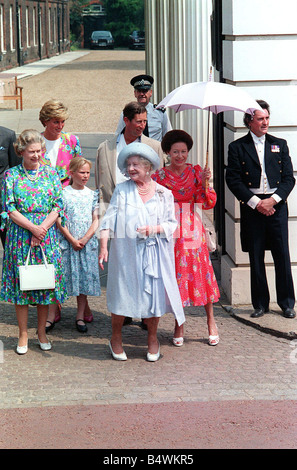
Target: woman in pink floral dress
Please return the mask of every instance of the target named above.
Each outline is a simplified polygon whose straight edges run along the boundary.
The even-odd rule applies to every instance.
[[[213,303],[219,300],[219,290],[208,251],[205,235],[205,230],[197,211],[199,205],[204,210],[212,209],[216,203],[216,192],[207,185],[210,177],[210,171],[208,167],[203,169],[199,166],[187,163],[188,154],[193,144],[192,136],[181,130],[172,130],[165,135],[161,143],[163,151],[170,157],[170,165],[157,171],[151,178],[172,191],[176,205],[176,217],[179,223],[178,231],[176,235],[175,252],[176,275],[183,306],[204,306],[206,311],[210,345],[216,345],[219,341],[219,336],[213,313]],[[174,345],[183,346],[183,326],[179,327],[176,323],[173,341]]]
[[[70,162],[73,158],[82,156],[82,152],[78,136],[72,134],[63,132],[64,125],[69,116],[67,107],[60,100],[50,99],[42,107],[39,114],[39,120],[45,128],[43,135],[45,141],[46,147],[43,151],[40,163],[44,165],[48,165],[55,168],[60,178],[63,188],[69,185],[70,178],[69,173],[69,166]],[[50,331],[61,318],[61,306],[58,304],[50,307],[47,323],[46,332]],[[89,322],[93,320],[93,316],[87,302],[85,313],[85,321]]]
[[[39,119],[45,128],[43,135],[46,145],[46,149],[42,152],[41,164],[46,164],[55,168],[59,175],[63,187],[68,186],[70,178],[68,173],[70,161],[77,156],[81,156],[82,154],[79,138],[72,134],[63,132],[64,125],[69,115],[67,108],[59,100],[49,100],[42,107],[39,114]]]

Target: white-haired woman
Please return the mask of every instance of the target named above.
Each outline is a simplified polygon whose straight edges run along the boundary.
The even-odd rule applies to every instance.
[[[54,225],[59,216],[64,218],[63,211],[62,188],[57,172],[48,166],[39,165],[44,141],[41,135],[36,130],[24,130],[14,144],[16,154],[22,158],[21,164],[10,169],[5,172],[2,189],[2,195],[3,207],[1,229],[8,225],[3,262],[2,284],[0,299],[15,304],[16,313],[19,327],[19,339],[17,347],[17,353],[24,354],[28,351],[28,333],[27,329],[28,313],[28,305],[36,305],[38,322],[37,334],[38,344],[42,350],[51,350],[51,343],[46,339],[45,328],[49,305],[57,302],[64,303],[66,294],[61,253]],[[48,262],[54,264],[56,287],[51,290],[40,290],[24,291],[20,290],[18,267],[24,265],[31,246],[31,264],[38,264],[42,261],[41,244]]]
[[[118,163],[120,170],[126,173],[130,179],[116,186],[108,209],[103,219],[101,226],[99,265],[103,269],[103,262],[108,260],[107,241],[112,231],[109,259],[107,289],[107,305],[112,317],[112,336],[109,344],[113,358],[119,360],[127,360],[122,344],[122,328],[125,317],[145,319],[148,331],[148,344],[147,361],[154,362],[160,358],[160,347],[157,337],[157,330],[160,317],[167,312],[173,313],[180,326],[185,320],[184,313],[175,277],[173,235],[177,225],[172,192],[151,180],[151,173],[159,167],[160,162],[159,157],[152,148],[142,143],[135,142],[125,147],[119,154]]]

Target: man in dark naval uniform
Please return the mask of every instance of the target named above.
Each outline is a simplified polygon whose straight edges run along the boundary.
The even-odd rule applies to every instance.
[[[14,131],[5,127],[0,126],[0,208],[2,213],[1,187],[3,178],[6,170],[21,163],[21,159],[16,155],[13,145],[16,140],[16,136]],[[1,241],[4,248],[6,235],[6,230],[0,232]]]
[[[251,297],[254,310],[251,317],[259,317],[269,310],[269,303],[270,299],[264,260],[265,250],[270,249],[274,261],[276,284],[277,302],[286,318],[295,318],[295,313],[294,309],[295,299],[288,242],[288,216],[287,199],[295,184],[291,159],[286,141],[268,134],[270,111],[268,103],[262,100],[258,100],[258,104],[262,107],[262,111],[256,110],[253,115],[245,114],[244,123],[249,130],[248,134],[231,143],[228,150],[228,163],[226,173],[226,183],[230,190],[240,202],[241,218],[241,238],[242,250],[249,253],[251,280]]]
[[[129,83],[134,87],[134,95],[138,103],[146,107],[147,115],[147,125],[143,132],[144,135],[155,140],[161,141],[165,134],[172,129],[171,124],[165,109],[157,109],[155,105],[150,102],[150,99],[152,95],[152,87],[154,80],[152,76],[144,74],[134,76]],[[125,126],[122,113],[119,120],[118,126],[116,130],[116,134],[120,134]]]

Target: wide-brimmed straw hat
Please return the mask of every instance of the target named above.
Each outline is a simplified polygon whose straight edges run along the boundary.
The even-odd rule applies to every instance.
[[[153,166],[153,170],[157,170],[160,166],[160,158],[156,152],[149,146],[145,144],[138,142],[134,142],[129,144],[119,153],[118,158],[118,167],[123,173],[126,169],[126,161],[128,157],[135,156],[139,156],[144,158],[150,161]]]

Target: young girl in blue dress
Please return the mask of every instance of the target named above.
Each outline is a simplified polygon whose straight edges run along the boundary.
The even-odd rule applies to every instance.
[[[90,176],[91,162],[83,157],[75,157],[70,161],[69,172],[71,178],[70,183],[63,191],[64,209],[68,220],[65,227],[63,228],[58,218],[57,225],[60,231],[59,236],[60,247],[62,252],[68,296],[77,296],[77,306],[76,327],[79,332],[87,332],[87,327],[84,320],[84,312],[89,309],[88,304],[87,296],[98,296],[101,294],[99,273],[98,254],[98,240],[96,236],[96,231],[99,224],[99,215],[98,190],[94,191],[85,186],[88,181]]]

